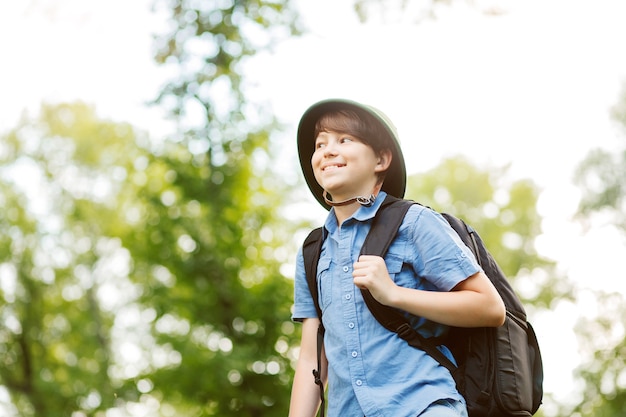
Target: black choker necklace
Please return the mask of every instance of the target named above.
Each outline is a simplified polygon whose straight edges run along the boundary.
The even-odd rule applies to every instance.
[[[335,202],[329,199],[327,191],[323,191],[323,197],[326,203],[331,206],[342,206],[350,204],[357,202],[361,205],[365,207],[369,207],[373,205],[376,199],[376,196],[372,194],[369,197],[359,196],[346,200],[339,202]]]

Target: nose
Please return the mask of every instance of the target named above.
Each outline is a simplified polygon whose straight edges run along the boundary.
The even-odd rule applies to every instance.
[[[323,153],[325,157],[332,156],[336,155],[337,153],[336,149],[336,145],[334,141],[329,141],[324,147],[324,151]]]

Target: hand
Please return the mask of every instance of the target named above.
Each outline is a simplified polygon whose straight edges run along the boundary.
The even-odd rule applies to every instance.
[[[393,293],[397,286],[393,281],[390,276],[383,258],[378,256],[366,255],[362,255],[353,266],[353,275],[354,283],[358,288],[369,290],[373,297],[379,302],[386,305],[390,305]]]

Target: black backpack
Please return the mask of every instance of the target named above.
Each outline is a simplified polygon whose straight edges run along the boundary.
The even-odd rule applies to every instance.
[[[474,254],[479,263],[503,299],[506,309],[505,323],[497,328],[451,328],[444,341],[434,341],[423,337],[410,326],[406,318],[396,310],[378,303],[367,290],[362,290],[363,297],[373,315],[385,328],[395,332],[412,346],[424,350],[451,372],[459,391],[465,397],[470,417],[528,417],[533,415],[540,406],[543,395],[543,368],[541,356],[535,333],[527,318],[524,308],[507,279],[475,231],[461,220],[443,212],[442,215]],[[360,253],[370,255],[384,256],[395,237],[407,211],[414,202],[387,196],[374,219]],[[323,241],[323,231],[319,228],[312,231],[304,242],[303,250],[306,278],[320,318],[322,314],[319,305],[316,282],[318,262]],[[324,392],[320,377],[320,359],[324,330],[321,322],[318,334],[318,369],[312,371],[320,388],[322,417],[324,412]],[[457,362],[456,367],[435,345],[444,344],[451,350]]]

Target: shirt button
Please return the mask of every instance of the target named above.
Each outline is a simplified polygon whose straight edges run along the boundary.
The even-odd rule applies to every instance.
[[[344,272],[348,272],[349,271],[349,267],[348,266],[344,266],[343,269]]]
[[[348,325],[349,328],[352,329],[356,326],[355,325],[353,322],[350,322]]]
[[[360,380],[356,380],[355,382],[357,386],[361,386],[362,385],[362,381]]]
[[[351,354],[353,358],[356,358],[358,355],[359,354],[355,351],[354,350]]]
[[[346,294],[345,297],[346,300],[350,300],[351,298],[351,294]]]

